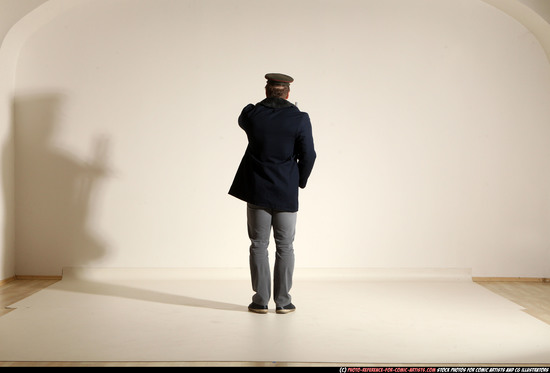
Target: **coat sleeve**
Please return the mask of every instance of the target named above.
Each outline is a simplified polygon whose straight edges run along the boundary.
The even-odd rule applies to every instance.
[[[246,130],[248,126],[248,113],[254,108],[254,104],[248,104],[248,105],[244,107],[238,119],[238,123],[241,128],[246,131]]]
[[[315,162],[316,156],[313,139],[311,122],[308,113],[303,113],[303,118],[296,139],[296,154],[299,172],[299,188],[305,188],[309,177],[311,173]]]

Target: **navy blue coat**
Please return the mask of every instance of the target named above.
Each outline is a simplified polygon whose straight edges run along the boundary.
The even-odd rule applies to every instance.
[[[249,104],[243,110],[239,117],[239,126],[246,132],[248,139],[248,145],[230,189],[229,194],[244,201],[260,206],[280,211],[298,212],[298,188],[305,188],[316,158],[310,119],[307,113],[301,111],[295,106],[286,100],[279,98],[268,98],[255,105]]]

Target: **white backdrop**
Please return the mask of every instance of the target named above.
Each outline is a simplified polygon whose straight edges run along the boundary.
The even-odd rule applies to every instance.
[[[509,16],[478,0],[310,0],[273,2],[252,0],[86,0],[42,27],[25,43],[18,61],[15,98],[15,239],[18,274],[60,274],[63,266],[132,267],[245,267],[248,261],[244,203],[226,194],[247,143],[235,120],[244,105],[262,100],[265,72],[282,72],[295,77],[290,99],[312,117],[318,159],[307,188],[302,191],[296,242],[297,267],[472,268],[474,276],[550,276],[550,65],[534,36]]]

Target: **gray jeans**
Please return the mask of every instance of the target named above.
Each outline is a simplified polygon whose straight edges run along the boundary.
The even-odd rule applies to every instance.
[[[273,293],[276,306],[285,306],[291,303],[291,297],[289,293],[292,286],[292,280],[295,260],[293,246],[297,216],[297,212],[286,212],[276,211],[249,204],[247,208],[248,234],[251,242],[249,259],[253,292],[252,302],[261,305],[267,305],[271,296],[271,279],[268,250],[271,228],[273,226],[274,237],[276,248],[274,271],[274,280]]]

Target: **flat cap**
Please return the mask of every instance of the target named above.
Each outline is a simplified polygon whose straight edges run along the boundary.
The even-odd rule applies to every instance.
[[[278,73],[269,73],[265,75],[266,80],[267,79],[268,83],[275,84],[283,84],[288,85],[294,81],[295,80],[291,77],[287,75]]]

